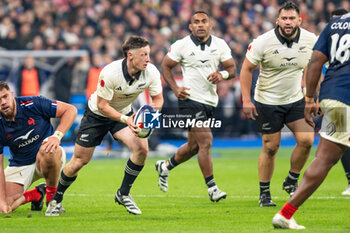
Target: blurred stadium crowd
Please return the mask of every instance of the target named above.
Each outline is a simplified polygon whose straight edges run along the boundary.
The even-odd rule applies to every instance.
[[[160,69],[161,61],[172,43],[176,40],[185,36],[189,33],[188,26],[191,14],[197,10],[203,10],[209,13],[214,23],[212,34],[225,39],[231,48],[233,56],[237,65],[237,78],[233,80],[222,82],[218,85],[218,92],[220,99],[216,118],[222,120],[224,129],[214,133],[218,136],[226,137],[256,136],[254,122],[244,119],[240,111],[241,101],[241,96],[239,84],[239,74],[241,65],[245,56],[245,52],[251,40],[274,27],[279,7],[285,1],[277,0],[212,0],[208,1],[200,0],[137,0],[133,1],[125,0],[1,0],[0,5],[0,46],[2,50],[28,50],[32,51],[41,50],[88,50],[87,55],[77,58],[70,58],[58,71],[53,74],[41,67],[37,67],[38,87],[40,94],[46,82],[51,81],[49,88],[50,97],[63,101],[71,102],[72,96],[81,96],[88,97],[96,86],[96,75],[103,66],[116,59],[123,57],[121,46],[124,40],[129,36],[135,34],[144,36],[150,41],[152,62]],[[337,8],[342,7],[350,11],[350,2],[346,0],[295,0],[299,5],[303,21],[302,27],[318,35],[329,20],[330,12]],[[23,70],[35,67],[38,59],[50,63],[50,59],[44,57],[37,59],[28,57],[21,59],[21,66],[16,72],[12,72],[0,61],[0,80],[10,81],[15,87],[17,95],[29,94],[23,92]],[[176,98],[164,82],[165,107],[176,107]],[[181,71],[179,66],[177,70],[177,79],[181,82]],[[256,81],[258,71],[254,75]]]

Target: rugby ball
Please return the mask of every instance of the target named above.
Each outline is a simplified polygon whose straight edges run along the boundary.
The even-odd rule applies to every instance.
[[[155,110],[150,106],[148,105],[143,105],[143,106],[139,108],[136,114],[135,113],[134,123],[137,127],[138,131],[138,137],[142,138],[146,138],[152,134],[153,130],[153,129],[148,128],[144,128],[144,113],[147,112],[151,112]]]

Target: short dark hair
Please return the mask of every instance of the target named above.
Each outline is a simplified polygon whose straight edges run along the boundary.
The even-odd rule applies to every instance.
[[[349,12],[345,9],[343,8],[337,8],[339,9],[335,9],[335,10],[331,12],[331,17],[336,16],[340,16],[345,14]]]
[[[6,90],[10,90],[8,83],[4,81],[0,81],[0,90],[4,89],[5,87]]]
[[[300,12],[298,5],[294,2],[292,1],[288,1],[284,3],[279,10],[278,14],[279,13],[280,14],[282,10],[295,10],[298,14],[299,16]]]
[[[149,46],[149,41],[143,37],[133,35],[135,36],[130,36],[124,43],[122,46],[122,49],[125,57],[127,57],[127,52],[130,50],[135,49],[142,48],[146,46]]]
[[[207,12],[200,10],[196,11],[192,14],[192,16],[196,14],[200,14],[201,13],[207,15],[209,18],[209,14]]]

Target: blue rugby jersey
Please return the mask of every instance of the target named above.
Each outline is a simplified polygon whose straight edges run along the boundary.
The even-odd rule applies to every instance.
[[[10,148],[11,156],[9,160],[9,166],[23,166],[33,164],[36,160],[36,156],[44,139],[49,136],[51,136],[54,132],[53,128],[50,122],[50,118],[54,118],[56,116],[57,102],[53,101],[41,96],[31,96],[27,97],[15,97],[17,112],[14,122],[10,121],[6,121],[0,114],[0,153],[3,153],[3,146],[7,146]]]
[[[325,99],[333,99],[338,100],[350,106],[350,13],[332,19],[323,31],[320,36],[313,49],[319,51],[328,56],[329,66],[326,72],[324,81],[322,82],[319,96],[320,100]]]

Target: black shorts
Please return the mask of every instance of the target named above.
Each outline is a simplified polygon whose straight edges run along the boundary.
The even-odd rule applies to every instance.
[[[304,118],[304,112],[305,102],[304,98],[294,103],[283,105],[271,105],[263,104],[255,101],[255,106],[258,114],[257,119],[257,129],[259,133],[266,134],[270,134],[278,132],[283,128],[284,124],[292,122]]]
[[[214,114],[215,107],[195,101],[188,99],[184,99],[186,100],[178,100],[179,112],[182,116],[189,116],[187,117],[183,117],[186,118],[190,117],[191,119],[195,119],[199,121],[204,121],[210,118],[213,118]]]
[[[94,147],[100,145],[105,135],[109,132],[113,135],[113,134],[126,127],[129,127],[124,123],[118,122],[102,116],[96,114],[91,111],[88,106],[86,106],[83,117],[80,124],[76,139],[76,143],[84,147]],[[126,115],[132,115],[132,111]]]

